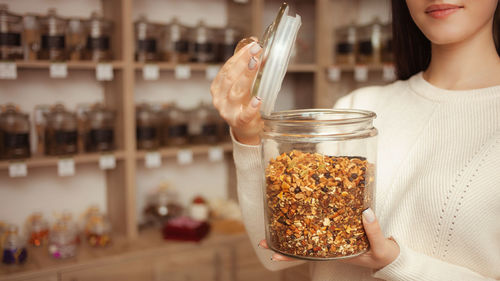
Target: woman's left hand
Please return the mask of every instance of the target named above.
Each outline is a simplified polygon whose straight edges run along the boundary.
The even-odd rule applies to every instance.
[[[392,263],[399,255],[400,250],[398,244],[393,239],[384,237],[377,219],[376,218],[374,212],[369,208],[363,212],[363,223],[370,245],[370,251],[356,257],[345,259],[340,259],[339,261],[360,266],[378,270]],[[294,261],[295,259],[291,258],[275,253],[271,256],[273,261]],[[268,246],[266,240],[262,240],[259,244],[260,247],[268,249]]]

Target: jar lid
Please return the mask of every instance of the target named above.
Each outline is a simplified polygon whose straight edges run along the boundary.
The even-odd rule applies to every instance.
[[[301,25],[301,18],[298,14],[294,17],[288,15],[289,7],[287,3],[283,3],[274,21],[267,27],[262,40],[263,49],[260,60],[261,64],[252,88],[252,95],[256,96],[262,99],[261,113],[268,116],[273,111],[277,96],[280,90],[286,72],[293,47],[294,46],[298,31]]]

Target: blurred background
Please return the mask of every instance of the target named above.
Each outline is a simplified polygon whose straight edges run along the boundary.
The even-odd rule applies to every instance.
[[[225,60],[231,56],[238,40],[253,35],[259,37],[274,18],[282,1],[276,0],[0,0],[0,225],[1,249],[0,280],[65,281],[82,280],[307,280],[308,270],[304,266],[280,272],[269,272],[260,264],[245,233],[238,206],[235,171],[228,128],[211,105],[210,84]],[[290,0],[291,12],[302,16],[302,24],[277,104],[277,109],[332,107],[337,99],[357,88],[369,85],[389,83],[395,79],[392,57],[389,0]]]

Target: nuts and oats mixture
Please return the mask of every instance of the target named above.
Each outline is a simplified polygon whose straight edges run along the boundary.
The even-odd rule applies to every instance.
[[[362,223],[362,212],[371,204],[374,166],[363,157],[339,156],[328,156],[317,153],[306,153],[295,150],[282,154],[269,162],[265,172],[266,180],[266,197],[270,246],[280,252],[295,256],[313,258],[332,258],[356,255],[368,250],[369,244]]]

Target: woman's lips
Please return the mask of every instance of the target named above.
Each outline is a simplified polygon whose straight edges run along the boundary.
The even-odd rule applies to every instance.
[[[463,8],[463,6],[454,5],[450,4],[441,4],[437,5],[432,5],[428,7],[425,11],[425,13],[433,17],[433,18],[440,19],[444,18],[457,11]]]

